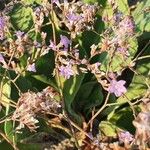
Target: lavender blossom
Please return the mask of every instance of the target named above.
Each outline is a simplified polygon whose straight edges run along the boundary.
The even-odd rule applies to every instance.
[[[80,33],[87,29],[88,30],[92,28],[93,26],[94,20],[98,6],[97,8],[97,4],[93,5],[85,4],[81,2],[76,2],[78,3],[74,3],[66,5],[64,2],[64,12],[61,14],[65,14],[64,15],[62,19],[64,23],[69,30],[70,32],[71,30],[71,37],[74,38]]]
[[[123,131],[118,134],[119,138],[120,141],[124,143],[129,143],[133,141],[133,135],[131,134],[127,131]]]
[[[113,79],[110,83],[110,87],[109,85],[108,90],[110,93],[113,93],[118,97],[125,93],[127,90],[124,85],[126,82],[123,80],[118,81],[114,80]]]
[[[5,36],[5,29],[6,23],[4,17],[0,17],[0,40],[3,40]]]
[[[122,35],[126,35],[130,36],[133,35],[135,27],[134,23],[131,17],[129,16],[125,17],[119,24],[119,33]]]
[[[71,65],[66,65],[68,66],[61,66],[59,69],[61,77],[62,76],[64,76],[64,78],[69,79],[73,74],[74,76],[74,73],[72,69]]]
[[[126,56],[129,56],[130,55],[127,48],[125,47],[121,47],[117,48],[117,51]]]
[[[65,36],[60,35],[60,39],[61,37],[60,42],[62,45],[63,45],[65,50],[68,49],[68,48],[71,43],[71,41]]]
[[[59,0],[52,0],[52,3],[58,5],[56,6],[60,6],[60,4]]]
[[[25,32],[19,31],[17,31],[15,35],[16,35],[18,39],[21,39],[24,33]]]
[[[70,13],[66,16],[69,22],[70,21],[71,22],[78,21],[80,17],[76,15],[77,14],[70,12],[72,13]]]
[[[3,56],[2,55],[1,53],[0,56],[0,63],[4,63],[5,61]]]
[[[57,48],[57,47],[51,39],[50,42],[49,48],[55,51]]]
[[[35,63],[31,64],[29,64],[27,68],[27,71],[36,72],[36,70]]]

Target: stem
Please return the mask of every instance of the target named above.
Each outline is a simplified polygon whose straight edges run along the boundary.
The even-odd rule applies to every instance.
[[[124,94],[123,94],[126,98],[129,105],[130,105],[133,112],[134,119],[135,117],[136,119],[136,113],[133,105],[132,102],[130,102],[129,98]]]
[[[132,62],[136,62],[134,61],[138,60],[138,58],[145,50],[149,45],[150,43],[150,39],[147,44],[145,46],[136,57],[135,60],[134,58]]]
[[[66,113],[65,117],[66,115],[66,120],[67,120],[70,126],[71,130],[71,132],[75,140],[75,144],[78,149],[80,149],[80,148],[76,135],[73,127],[71,123],[71,119],[70,121],[69,116],[68,118]]]
[[[109,99],[110,94],[109,91],[106,97],[106,99],[103,106],[99,109],[95,115],[93,116],[92,117],[88,123],[88,125],[102,112],[106,106]]]
[[[56,52],[54,52],[55,60],[55,67],[56,77],[56,81],[57,79],[59,86],[58,84],[59,88],[60,96],[62,99],[63,101],[63,97],[62,86],[59,74],[59,71],[57,67],[56,66],[57,66],[56,61],[57,56]],[[52,25],[53,37],[54,44],[56,45],[56,32],[55,28],[54,15],[53,3],[52,0],[51,1],[51,16],[50,20]]]
[[[147,56],[142,56],[137,58],[135,61],[142,60],[143,59],[150,58],[150,55],[145,55]]]
[[[14,145],[8,138],[9,137],[5,137],[7,136],[1,131],[0,130],[0,135],[11,145],[14,149],[15,150],[20,150],[15,146]]]
[[[87,134],[89,133],[87,133],[81,128],[71,120],[70,121],[71,125],[73,126],[81,132],[90,139],[92,140],[92,138]],[[64,119],[66,119],[67,120],[65,116],[64,115]]]
[[[49,22],[45,24],[40,27],[43,27],[47,26],[51,24],[51,22]],[[35,30],[37,28],[33,28],[26,33],[28,34]]]

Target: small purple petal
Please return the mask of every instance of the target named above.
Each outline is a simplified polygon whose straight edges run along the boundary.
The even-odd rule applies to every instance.
[[[2,17],[0,17],[0,40],[3,40],[5,37],[5,29],[6,23],[4,18]]]
[[[82,17],[83,16],[77,15],[76,14],[71,12],[72,13],[70,13],[66,16],[68,20],[68,21],[72,22],[80,20]]]
[[[22,37],[24,33],[25,32],[17,31],[15,35],[16,35],[18,39]]]
[[[31,64],[29,64],[27,68],[27,71],[36,72],[35,63]]]
[[[67,66],[61,66],[59,69],[61,77],[62,76],[64,76],[64,78],[69,79],[73,74],[74,76],[74,73],[71,66],[69,65]]]
[[[5,62],[4,57],[3,58],[2,54],[0,54],[0,62],[3,63]]]
[[[118,134],[119,138],[120,141],[125,143],[129,143],[133,141],[133,135],[131,134],[127,131],[123,131]]]
[[[64,47],[65,49],[69,49],[68,48],[71,43],[71,41],[65,36],[60,35],[60,39],[61,37],[60,42]]]
[[[118,81],[114,80],[113,79],[110,83],[110,85],[108,89],[109,92],[112,93],[113,93],[118,97],[125,93],[127,90],[124,85],[126,82],[123,80]]]
[[[60,4],[59,0],[52,0],[52,3],[55,3],[58,7]]]
[[[49,48],[53,49],[51,50],[56,50],[57,48],[57,47],[54,43],[54,42],[50,40],[50,43]]]
[[[6,24],[5,19],[2,17],[0,17],[0,30],[3,30]]]

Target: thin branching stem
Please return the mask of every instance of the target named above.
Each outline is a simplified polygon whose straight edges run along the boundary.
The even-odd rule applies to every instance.
[[[105,101],[103,105],[95,114],[95,116],[94,114],[88,123],[89,126],[91,122],[104,110],[107,104],[109,99],[110,94],[109,91],[106,97]]]

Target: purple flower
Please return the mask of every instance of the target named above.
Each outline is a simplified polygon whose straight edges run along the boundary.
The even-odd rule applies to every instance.
[[[51,50],[56,50],[57,48],[57,47],[54,43],[54,42],[50,40],[50,43],[49,48],[53,49]]]
[[[69,49],[68,48],[71,43],[71,41],[65,36],[60,35],[60,39],[61,37],[60,42],[64,47],[65,49]]]
[[[120,47],[116,49],[118,50],[117,51],[124,55],[125,56],[129,56],[129,53],[127,48],[125,47]]]
[[[17,31],[15,35],[16,35],[18,39],[21,39],[22,35],[23,37],[24,32],[18,31]]]
[[[73,74],[74,76],[74,73],[72,69],[71,65],[66,65],[68,66],[61,66],[59,69],[61,77],[62,76],[64,76],[64,78],[69,79]]]
[[[131,134],[127,131],[123,131],[118,134],[119,138],[120,141],[125,143],[129,143],[133,141],[133,135]]]
[[[3,58],[2,54],[0,54],[0,62],[3,63],[5,62],[4,57]]]
[[[55,3],[58,7],[60,4],[59,0],[52,0],[52,3]]]
[[[0,17],[0,40],[3,40],[5,35],[4,32],[6,24],[5,19],[2,17]]]
[[[67,16],[68,21],[72,22],[80,20],[82,17],[83,16],[77,15],[76,14],[71,12],[71,14],[70,12]]]
[[[113,79],[110,83],[110,87],[109,85],[108,90],[110,93],[113,93],[118,97],[125,93],[127,90],[124,85],[126,82],[123,80],[118,81],[114,80]]]
[[[2,17],[0,17],[0,30],[3,30],[6,24],[5,19]]]
[[[27,68],[27,71],[36,72],[35,63],[31,64],[29,64]]]
[[[133,35],[135,27],[133,20],[132,21],[131,17],[128,16],[126,17],[119,23],[119,26],[120,30],[119,28],[120,32],[119,30],[120,34],[126,34],[130,35],[128,36]]]

